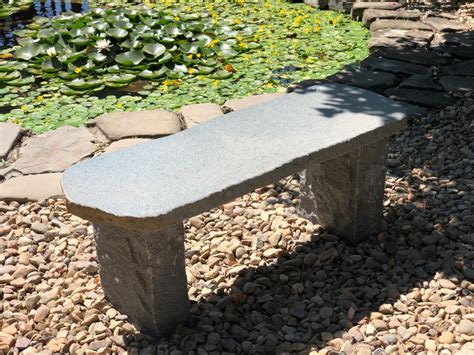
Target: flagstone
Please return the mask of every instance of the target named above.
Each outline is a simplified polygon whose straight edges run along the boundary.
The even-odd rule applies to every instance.
[[[97,127],[105,134],[107,138],[113,141],[125,138],[140,137],[160,137],[178,133],[181,129],[181,124],[178,116],[174,113],[159,109],[155,110],[130,112],[114,112],[98,116],[95,120]]]
[[[62,190],[60,181],[61,179],[62,173],[50,173],[48,174],[42,174],[14,177],[16,178],[9,179],[2,183],[0,183],[0,200],[7,201],[35,201],[45,199],[45,198],[62,196]]]
[[[5,159],[8,155],[11,150],[18,141],[23,133],[23,131],[21,127],[13,123],[9,122],[0,122],[0,159]]]
[[[196,125],[215,118],[223,115],[224,114],[221,108],[217,104],[209,103],[205,103],[201,104],[197,104],[187,105],[182,107],[181,111],[187,128],[190,128]]]
[[[96,150],[96,146],[93,142],[95,137],[84,127],[77,128],[69,126],[64,126],[55,130],[29,138],[21,147],[19,151],[19,159],[2,171],[3,176],[11,172],[17,171],[24,175],[46,173],[61,172],[73,164],[93,154]]]

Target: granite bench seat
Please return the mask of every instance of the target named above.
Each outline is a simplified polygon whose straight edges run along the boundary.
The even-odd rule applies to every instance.
[[[154,140],[82,162],[67,169],[63,176],[62,184],[70,212],[94,222],[96,233],[97,252],[101,268],[101,281],[108,300],[142,330],[159,337],[168,335],[187,317],[189,309],[185,268],[183,220],[218,206],[255,189],[301,171],[301,208],[303,215],[320,224],[351,243],[356,243],[379,231],[381,224],[388,138],[406,125],[405,109],[398,103],[366,90],[338,84],[325,84],[302,89],[256,106],[230,113],[174,135]]]

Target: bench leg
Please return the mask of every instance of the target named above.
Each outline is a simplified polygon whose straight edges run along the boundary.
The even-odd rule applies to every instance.
[[[344,239],[351,244],[356,244],[379,232],[381,228],[386,167],[386,161],[388,149],[388,139],[384,139],[331,160],[320,163],[316,163],[301,174],[301,214],[313,222],[318,223],[332,233]]]
[[[151,335],[159,338],[171,335],[175,330],[178,324],[185,321],[189,313],[190,305],[187,290],[187,283],[185,269],[184,242],[184,230],[182,224],[169,226],[166,230],[156,231],[137,231],[126,229],[105,223],[95,223],[96,239],[101,281],[107,300],[111,302],[117,310],[127,315],[132,323],[139,329]]]

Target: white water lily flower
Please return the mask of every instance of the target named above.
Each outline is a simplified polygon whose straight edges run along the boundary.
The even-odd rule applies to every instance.
[[[103,50],[109,50],[110,46],[111,46],[111,42],[110,41],[106,39],[102,39],[97,41],[95,47],[98,51],[99,52],[101,52]]]
[[[57,53],[55,47],[51,47],[49,48],[48,48],[46,52],[49,55],[47,56],[54,57],[58,54]]]

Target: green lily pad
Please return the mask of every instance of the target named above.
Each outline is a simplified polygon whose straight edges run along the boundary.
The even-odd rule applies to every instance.
[[[117,75],[112,75],[105,77],[106,83],[129,83],[133,81],[136,77],[136,75],[125,73],[127,74]]]
[[[168,70],[167,68],[163,66],[163,67],[156,71],[146,70],[144,70],[139,74],[142,78],[150,80],[165,76]]]
[[[84,90],[88,90],[99,87],[103,84],[100,80],[96,80],[92,79],[91,80],[87,80],[80,78],[71,81],[65,84],[69,87],[74,90],[82,91]]]
[[[125,30],[120,28],[112,28],[107,31],[106,34],[114,38],[119,39],[125,38],[128,34],[128,31]]]
[[[129,66],[135,66],[141,63],[145,58],[145,57],[141,52],[137,51],[127,51],[129,52],[122,53],[116,56],[115,59],[116,62],[122,65]]]
[[[26,61],[30,60],[38,55],[42,52],[43,48],[42,44],[36,43],[30,43],[20,47],[20,48],[13,53],[15,57]]]
[[[232,76],[233,74],[234,73],[224,70],[218,70],[218,71],[210,75],[210,78],[215,79],[226,79]]]
[[[151,43],[144,45],[143,50],[146,53],[151,55],[155,58],[160,56],[164,54],[166,50],[166,47],[161,44],[157,43]]]
[[[22,86],[31,84],[35,82],[35,79],[31,76],[27,76],[29,77],[25,77],[12,80],[11,80],[5,83],[8,85],[11,86]]]

